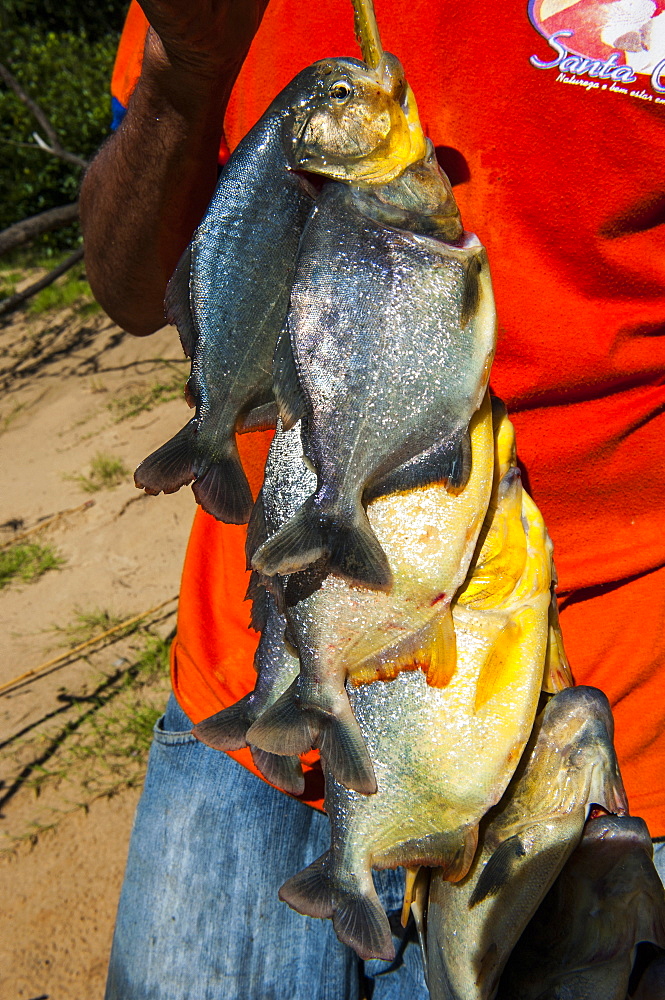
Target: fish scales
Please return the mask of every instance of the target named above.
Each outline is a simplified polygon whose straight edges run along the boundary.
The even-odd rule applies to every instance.
[[[213,200],[167,287],[166,316],[179,327],[185,353],[193,359],[187,390],[188,401],[197,408],[195,417],[172,439],[143,461],[135,472],[135,483],[150,493],[173,492],[191,481],[197,502],[219,520],[245,524],[251,511],[252,495],[240,462],[235,441],[236,431],[264,425],[270,415],[255,420],[247,415],[272,401],[272,357],[286,313],[300,234],[313,204],[314,190],[295,168],[301,167],[333,177],[393,177],[422,152],[422,135],[399,61],[387,54],[374,72],[352,59],[324,60],[302,71],[278,97],[238,147],[222,171]]]
[[[324,556],[332,572],[370,587],[390,589],[392,578],[386,555],[368,526],[363,504],[382,493],[448,480],[459,489],[467,481],[468,465],[462,458],[469,421],[483,399],[495,344],[495,314],[486,253],[475,237],[467,233],[456,244],[381,224],[358,207],[372,198],[364,189],[362,202],[342,185],[329,185],[320,197],[303,231],[287,323],[295,372],[290,371],[288,362],[276,371],[276,394],[288,425],[290,412],[305,418],[307,456],[318,473],[318,488],[299,513],[254,555],[254,566],[269,575],[295,572]],[[476,290],[470,315],[464,314],[470,283]],[[440,181],[440,205],[448,204],[449,188]],[[429,456],[423,465],[409,465],[419,456]],[[412,182],[412,168],[402,176]]]

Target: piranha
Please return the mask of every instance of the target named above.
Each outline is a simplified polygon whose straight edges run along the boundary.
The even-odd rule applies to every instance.
[[[432,1000],[494,1000],[504,968],[518,939],[582,836],[584,824],[595,806],[616,814],[627,813],[627,803],[613,745],[613,721],[606,696],[595,688],[579,687],[565,689],[551,699],[537,721],[527,749],[512,782],[501,801],[482,823],[478,853],[465,880],[453,886],[443,872],[435,871],[431,875],[425,939],[427,980]],[[517,1000],[517,994],[508,993],[510,1000]],[[544,961],[544,948],[537,961]]]
[[[462,584],[472,557],[492,489],[494,452],[491,406],[487,398],[471,424],[472,469],[465,489],[458,493],[439,483],[377,499],[368,508],[369,521],[389,556],[394,585],[390,593],[356,587],[341,578],[312,570],[290,575],[285,586],[285,613],[289,634],[300,658],[300,674],[283,695],[253,725],[247,738],[268,752],[298,754],[318,746],[329,770],[342,784],[368,795],[376,790],[374,770],[348,698],[346,682],[357,685],[394,677],[403,669],[424,669],[428,684],[445,688],[457,668],[455,630],[450,610],[453,597]],[[264,485],[256,511],[262,511],[268,530],[275,530],[311,494],[316,481],[304,458],[300,424],[290,431],[277,433],[268,460]],[[254,515],[247,538],[250,551],[254,544]]]
[[[257,680],[254,690],[238,702],[194,726],[192,732],[203,743],[217,750],[236,750],[248,746],[247,731],[255,720],[276,701],[298,674],[299,660],[288,648],[284,640],[286,623],[273,594],[264,589],[259,580],[252,580],[249,592],[253,600],[252,626],[261,634],[255,657]],[[271,754],[249,744],[254,763],[268,781],[291,794],[300,795],[305,789],[304,775],[298,757]]]
[[[552,556],[538,510],[519,501],[525,496],[513,467],[498,482],[476,562],[483,586],[475,591],[473,571],[451,606],[456,645],[455,665],[444,686],[432,686],[417,660],[391,680],[379,680],[354,686],[352,674],[346,690],[374,766],[378,792],[369,797],[347,788],[334,776],[322,754],[326,783],[326,808],[331,820],[331,848],[321,858],[282,885],[280,895],[291,907],[307,915],[332,918],[337,935],[363,958],[378,957],[389,960],[394,954],[389,924],[374,889],[371,868],[431,866],[441,869],[441,878],[457,881],[465,877],[476,853],[479,821],[501,798],[514,773],[531,732],[541,690],[547,650]],[[405,556],[410,549],[413,512],[405,505],[415,497],[425,497],[426,488],[379,501],[393,506],[394,525],[400,524]],[[493,601],[488,568],[492,563],[503,570],[495,582]],[[499,545],[518,542],[515,567],[511,566],[511,550],[501,553]],[[484,607],[470,603],[482,588]],[[359,618],[355,628],[363,633],[365,623]],[[364,591],[379,601],[385,595]]]
[[[388,559],[367,518],[366,505],[372,498],[437,482],[462,490],[470,474],[469,422],[483,400],[495,346],[496,318],[486,252],[474,235],[463,232],[449,184],[437,165],[431,144],[425,157],[388,185],[330,184],[324,189],[303,230],[284,336],[279,341],[275,365],[275,395],[285,429],[303,418],[305,453],[317,475],[316,489],[294,516],[256,551],[252,565],[266,575],[294,573],[321,559],[329,572],[371,588],[389,591],[394,581]]]
[[[232,523],[247,523],[253,499],[238,456],[235,433],[275,424],[272,409],[272,362],[276,341],[286,315],[300,235],[314,202],[315,190],[299,171],[309,171],[342,181],[383,184],[394,179],[411,163],[422,158],[425,146],[415,104],[398,59],[386,53],[373,70],[354,59],[325,59],[302,71],[279,95],[253,129],[246,136],[223,169],[211,204],[177,267],[167,289],[165,308],[167,319],[178,327],[185,354],[193,360],[185,395],[197,413],[180,432],[141,463],[135,472],[135,484],[150,494],[172,493],[191,481],[197,502],[217,519]]]
[[[600,815],[587,820],[581,841],[572,854],[515,948],[502,979],[498,1000],[625,1000],[638,945],[643,942],[665,949],[665,892],[653,862],[653,847],[646,824],[639,817]],[[663,995],[663,983],[645,996],[653,1000]]]

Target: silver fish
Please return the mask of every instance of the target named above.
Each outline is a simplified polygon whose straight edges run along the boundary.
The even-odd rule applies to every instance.
[[[665,892],[652,860],[653,848],[646,824],[638,817],[604,815],[588,820],[581,841],[570,857],[518,944],[505,971],[499,993],[501,1000],[625,1000],[638,944],[646,941],[665,950]],[[655,990],[648,1000],[658,1000]]]
[[[192,732],[202,742],[218,750],[236,750],[249,745],[254,762],[263,775],[273,784],[294,795],[302,794],[305,787],[304,776],[298,757],[277,755],[266,752],[247,742],[246,734],[253,722],[282,695],[298,674],[300,660],[289,651],[284,641],[286,621],[278,608],[275,597],[259,585],[254,587],[254,625],[260,624],[256,621],[257,614],[261,614],[261,636],[255,656],[257,680],[254,690],[236,703],[194,726]],[[260,613],[256,605],[264,605]]]
[[[169,283],[166,300],[166,317],[177,325],[186,355],[192,358],[192,370],[185,394],[197,414],[176,436],[143,461],[134,474],[136,485],[152,494],[173,492],[194,479],[193,491],[199,505],[221,521],[246,523],[253,499],[236,450],[235,432],[275,423],[269,405],[272,398],[272,361],[276,341],[286,315],[300,233],[312,207],[315,191],[297,170],[304,169],[338,179],[368,182],[390,180],[423,154],[424,142],[414,103],[398,60],[386,53],[375,71],[352,59],[323,60],[304,70],[285,88],[239,146],[222,171],[212,202]]]
[[[486,252],[473,234],[461,234],[449,187],[429,149],[429,155],[388,186],[357,192],[347,186],[329,185],[320,196],[303,232],[287,321],[288,337],[281,338],[276,357],[275,392],[285,428],[304,418],[306,455],[317,473],[317,489],[290,520],[254,554],[253,565],[266,575],[293,573],[320,559],[328,571],[371,588],[391,590],[392,576],[387,556],[368,523],[365,506],[373,497],[443,481],[460,490],[467,481],[470,467],[468,425],[484,396],[495,345],[496,319]],[[455,245],[422,233],[428,227],[435,232],[440,224],[458,235]],[[411,226],[411,230],[393,228],[395,223]]]
[[[445,880],[445,873],[432,872],[427,917],[427,980],[432,1000],[492,1000],[497,994],[500,976],[518,939],[582,835],[585,822],[594,804],[614,813],[626,813],[627,803],[612,743],[613,721],[606,697],[595,688],[579,687],[566,689],[551,699],[538,720],[523,760],[506,794],[482,826],[479,851],[465,881],[455,885]]]

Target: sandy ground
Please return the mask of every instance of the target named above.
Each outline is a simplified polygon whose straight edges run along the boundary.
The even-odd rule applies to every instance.
[[[4,388],[0,404],[0,458],[3,470],[0,503],[0,546],[44,522],[45,526],[25,539],[53,547],[63,563],[30,583],[14,583],[0,590],[0,685],[50,659],[75,643],[68,628],[81,615],[96,610],[123,620],[175,597],[194,504],[188,488],[171,497],[148,498],[134,488],[129,471],[118,485],[86,494],[79,478],[88,476],[92,459],[100,453],[120,459],[128,471],[184,424],[189,412],[181,396],[119,420],[134,399],[160,398],[159,385],[185,379],[188,371],[174,329],[167,328],[150,338],[136,339],[122,332],[100,313],[65,312],[20,317],[0,328],[0,378]],[[0,697],[0,999],[95,1000],[102,997],[106,964],[130,829],[145,757],[145,748],[130,752],[132,770],[117,774],[112,798],[97,796],[112,785],[90,781],[95,759],[87,760],[85,781],[71,751],[99,706],[100,691],[118,690],[118,678],[142,647],[135,637],[102,648],[83,659],[71,659],[38,678],[16,685]],[[153,635],[166,637],[174,625],[174,601],[148,621]],[[169,680],[163,675],[147,689],[155,706],[165,698]],[[61,761],[64,777],[45,772],[55,758]],[[38,798],[35,777],[47,775]]]

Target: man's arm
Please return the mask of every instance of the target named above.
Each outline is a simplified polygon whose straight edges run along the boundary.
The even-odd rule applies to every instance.
[[[177,0],[147,0],[142,5],[155,29],[148,34],[141,76],[120,129],[103,146],[87,172],[81,189],[80,206],[86,253],[86,269],[94,293],[109,315],[131,333],[146,335],[164,325],[163,301],[167,281],[208,205],[216,183],[218,154],[224,114],[230,93],[268,0],[189,0],[185,5]]]

